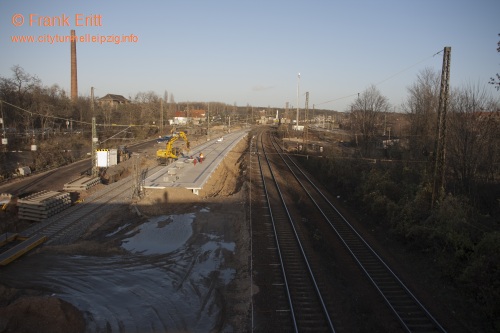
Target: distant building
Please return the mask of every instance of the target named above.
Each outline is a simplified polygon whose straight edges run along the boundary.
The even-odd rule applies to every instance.
[[[174,115],[173,119],[170,120],[170,124],[173,125],[184,125],[189,123],[198,124],[199,124],[206,121],[206,111],[204,110],[192,110],[188,111],[176,111]]]
[[[194,124],[198,124],[202,123],[206,121],[206,111],[204,110],[190,110],[192,111],[188,111],[189,120]]]
[[[188,119],[185,112],[183,111],[176,111],[174,115],[173,119],[170,120],[170,125],[186,125],[188,121]]]
[[[107,95],[97,100],[99,106],[115,106],[115,107],[119,105],[126,104],[130,103],[130,101],[121,95],[111,94],[107,94]]]

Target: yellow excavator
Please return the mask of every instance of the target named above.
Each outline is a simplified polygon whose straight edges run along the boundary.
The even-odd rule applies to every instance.
[[[156,154],[157,160],[159,165],[165,165],[169,164],[173,160],[177,159],[182,152],[179,147],[173,147],[174,143],[180,138],[184,140],[186,144],[186,150],[189,151],[189,142],[187,136],[183,131],[173,133],[166,143],[166,148],[157,150]]]

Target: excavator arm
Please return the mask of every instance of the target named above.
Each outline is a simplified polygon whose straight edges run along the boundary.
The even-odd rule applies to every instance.
[[[157,150],[156,156],[159,164],[166,165],[169,160],[174,159],[178,159],[179,152],[177,150],[179,149],[174,148],[174,144],[180,136],[186,143],[186,147],[189,151],[189,142],[187,137],[184,132],[179,132],[173,134],[171,138],[167,141],[165,149]]]
[[[179,132],[179,136],[186,142],[186,146],[188,150],[190,148],[189,145],[189,141],[185,133],[183,132]]]

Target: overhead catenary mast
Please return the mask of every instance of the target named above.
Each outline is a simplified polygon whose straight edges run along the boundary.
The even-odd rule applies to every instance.
[[[440,200],[442,195],[444,194],[446,151],[446,117],[449,101],[450,62],[451,47],[444,47],[443,59],[441,81],[437,120],[438,122],[436,131],[437,133],[435,149],[435,162],[434,179],[431,208],[436,201]]]
[[[91,153],[92,159],[92,177],[97,177],[99,172],[99,170],[97,166],[97,158],[96,153],[98,140],[97,135],[96,124],[96,120],[94,112],[94,87],[91,87],[91,102],[92,124],[92,140],[91,145],[92,149]]]

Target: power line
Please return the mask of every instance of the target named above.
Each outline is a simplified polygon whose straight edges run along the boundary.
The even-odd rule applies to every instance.
[[[51,115],[47,115],[41,114],[35,111],[33,111],[27,110],[3,100],[0,100],[1,102],[6,104],[19,110],[30,114],[32,116],[34,115],[42,117],[61,120],[65,121],[69,119],[68,117],[60,117]],[[125,125],[113,124],[112,127],[141,127],[150,126],[148,125],[143,125],[129,124]],[[76,120],[73,119],[72,122],[92,126],[91,122],[80,121]],[[103,124],[96,124],[96,126],[107,126],[109,125]]]
[[[440,53],[444,51],[442,50],[439,51],[431,56],[427,57],[424,59],[402,70],[396,73],[381,81],[375,84],[375,86],[377,86],[383,83],[400,74],[414,67],[423,62],[424,62]]]
[[[432,55],[425,58],[415,63],[414,64],[403,69],[378,82],[373,86],[377,86],[385,82],[402,73],[416,66],[421,63],[422,63],[444,51],[440,50]],[[359,95],[359,93],[354,93],[349,95],[330,100],[320,103],[314,105],[321,105],[329,103],[336,101],[354,96]]]
[[[358,93],[353,93],[355,94],[351,94],[346,96],[341,97],[331,100],[316,104],[314,105],[320,105],[325,104],[339,100],[350,97],[358,95]]]
[[[2,102],[21,111],[28,113],[32,116],[35,115],[48,118],[61,120],[65,121],[69,119],[70,118],[65,117],[61,117],[50,115],[44,115],[34,111],[27,110],[15,105],[8,102],[2,100]],[[87,125],[91,125],[91,123],[75,120],[72,122],[85,124]]]

